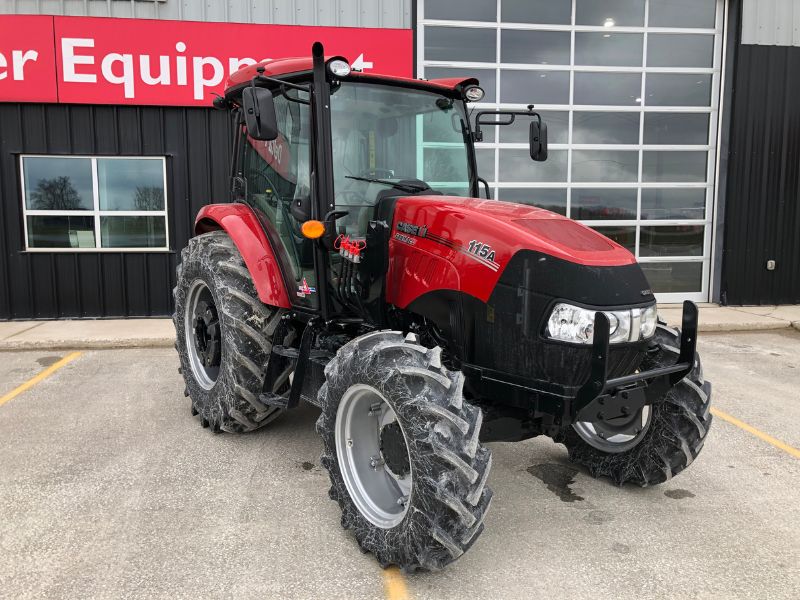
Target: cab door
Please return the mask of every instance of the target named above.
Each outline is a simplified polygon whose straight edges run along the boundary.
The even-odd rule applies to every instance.
[[[274,100],[280,135],[275,140],[263,141],[252,139],[243,127],[240,134],[240,164],[239,175],[244,181],[243,199],[253,208],[261,219],[278,255],[292,302],[301,307],[316,309],[318,305],[317,284],[314,268],[312,242],[301,235],[299,222],[292,216],[291,205],[298,200],[308,201],[310,194],[311,154],[310,113],[308,104],[299,103],[276,94]],[[301,92],[296,94],[302,100],[308,100],[308,95]]]

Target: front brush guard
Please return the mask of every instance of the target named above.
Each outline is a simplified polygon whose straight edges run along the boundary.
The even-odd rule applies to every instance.
[[[683,307],[681,341],[679,355],[676,364],[611,379],[608,378],[608,367],[610,327],[608,317],[602,312],[597,312],[595,316],[591,366],[589,379],[579,389],[571,406],[572,421],[603,421],[613,423],[616,419],[627,420],[644,406],[660,398],[673,386],[680,381],[692,370],[695,360],[698,319],[698,308],[693,302],[685,301]]]

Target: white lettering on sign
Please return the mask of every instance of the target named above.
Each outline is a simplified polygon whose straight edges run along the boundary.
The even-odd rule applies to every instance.
[[[115,84],[122,84],[124,87],[124,94],[126,98],[135,98],[134,89],[133,58],[131,54],[108,53],[103,59],[101,65],[102,76],[110,83]],[[122,64],[122,73],[118,76],[114,71],[114,63]]]
[[[157,77],[153,77],[150,65],[150,55],[140,55],[140,68],[142,81],[147,85],[169,85],[171,80],[170,77],[169,56],[159,56],[159,73]]]
[[[38,51],[32,50],[28,50],[23,53],[21,50],[15,50],[12,52],[13,74],[13,79],[19,81],[24,80],[24,70],[25,64],[29,61],[36,61],[39,55]]]
[[[372,69],[374,65],[373,66],[373,62],[365,61],[363,52],[353,61],[351,67],[355,70],[362,71],[366,69]]]
[[[215,87],[221,83],[224,75],[224,71],[223,66],[220,60],[214,57],[194,57],[193,62],[194,99],[199,100],[203,100],[205,87]],[[206,66],[211,66],[213,73],[210,78],[205,78]]]
[[[96,83],[97,79],[95,74],[89,73],[76,73],[76,66],[81,65],[94,65],[94,57],[85,55],[75,55],[75,48],[90,48],[94,47],[94,40],[83,38],[62,38],[62,45],[63,74],[65,82],[90,83]]]

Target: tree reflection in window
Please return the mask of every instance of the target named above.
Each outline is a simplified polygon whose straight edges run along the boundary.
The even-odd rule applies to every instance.
[[[138,211],[159,211],[163,210],[164,204],[164,193],[162,187],[150,186],[138,186],[134,193],[134,209]]]
[[[31,198],[33,202],[32,208],[39,210],[81,210],[81,199],[69,176],[60,176],[48,179],[39,179],[35,190],[31,192]]]

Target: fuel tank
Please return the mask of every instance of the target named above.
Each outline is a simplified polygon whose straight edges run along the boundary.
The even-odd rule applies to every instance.
[[[555,304],[562,301],[596,310],[651,305],[655,300],[641,269],[631,252],[588,227],[541,208],[497,201],[431,195],[398,198],[392,211],[386,291],[386,302],[432,321],[463,361],[516,376],[556,382],[562,385],[579,385],[588,377],[589,347],[549,340],[546,335],[546,322]],[[642,358],[643,343],[630,343],[612,349],[610,376],[631,372]]]

